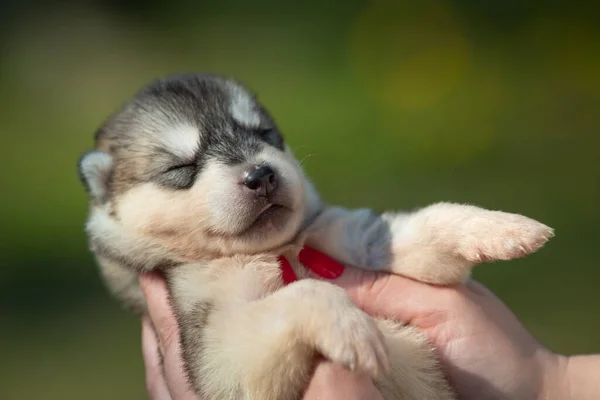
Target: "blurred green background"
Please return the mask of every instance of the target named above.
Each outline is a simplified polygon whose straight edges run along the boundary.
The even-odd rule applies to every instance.
[[[340,205],[406,209],[442,200],[468,203],[525,214],[555,227],[557,236],[541,252],[522,260],[479,267],[474,275],[505,299],[532,332],[549,348],[563,353],[600,352],[600,267],[596,251],[600,237],[600,17],[593,2],[503,0],[496,2],[428,0],[418,2],[341,0],[293,2],[228,0],[214,1],[30,1],[0,3],[0,161],[0,235],[0,399],[143,399],[145,395],[138,320],[122,310],[106,294],[89,253],[83,231],[87,198],[77,179],[76,162],[80,153],[91,147],[94,130],[107,115],[147,81],[173,72],[208,71],[237,76],[257,91],[276,118],[284,134],[327,200]]]

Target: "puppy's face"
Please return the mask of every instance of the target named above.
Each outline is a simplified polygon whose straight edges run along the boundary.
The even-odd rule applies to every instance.
[[[309,209],[315,207],[316,195],[270,116],[247,90],[235,82],[213,76],[187,75],[161,80],[145,88],[119,112],[112,117],[98,133],[98,151],[85,154],[80,164],[80,172],[93,198],[94,215],[105,214],[125,234],[133,235],[148,244],[152,243],[168,252],[175,259],[186,261],[239,252],[259,252],[285,244],[296,235]]]

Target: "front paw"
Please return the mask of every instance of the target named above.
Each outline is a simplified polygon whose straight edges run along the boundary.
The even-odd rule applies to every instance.
[[[474,264],[490,261],[507,260],[523,257],[540,249],[554,234],[553,229],[537,221],[521,215],[495,211],[491,211],[479,209],[469,216],[454,228],[459,232],[456,250],[459,256]]]
[[[339,363],[352,370],[360,371],[374,377],[388,370],[388,359],[385,339],[372,318],[354,306],[349,306],[334,310],[333,317],[319,325],[316,334],[316,347],[324,356],[334,362]]]

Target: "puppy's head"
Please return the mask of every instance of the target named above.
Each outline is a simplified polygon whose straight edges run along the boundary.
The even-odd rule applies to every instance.
[[[87,228],[96,249],[120,258],[130,258],[127,254],[146,253],[136,255],[137,259],[151,256],[185,262],[241,252],[258,252],[277,247],[291,240],[298,232],[304,220],[318,208],[318,198],[286,144],[274,121],[248,90],[235,81],[211,75],[181,75],[158,80],[143,89],[98,130],[96,150],[83,155],[79,164],[80,175],[91,196],[92,209]]]

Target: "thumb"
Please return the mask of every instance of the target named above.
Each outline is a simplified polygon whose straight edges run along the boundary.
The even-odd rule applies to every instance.
[[[446,319],[446,315],[457,296],[458,289],[451,287],[443,287],[431,285],[400,276],[387,273],[370,271],[347,267],[339,277],[329,281],[343,288],[359,308],[372,315],[411,324],[423,328],[427,328],[442,322]]]
[[[158,272],[142,273],[139,278],[140,286],[145,297],[149,316],[158,336],[161,353],[164,355],[165,350],[178,343],[179,331],[176,318],[172,311],[169,299],[167,284],[163,277]]]
[[[179,344],[179,330],[176,317],[172,310],[169,300],[169,294],[166,282],[160,274],[153,272],[149,273],[141,274],[139,279],[142,290],[146,299],[149,317],[155,329],[158,340],[158,346],[163,358],[163,371],[167,387],[173,399],[188,400],[198,400],[198,397],[191,388],[182,361],[181,348]]]

